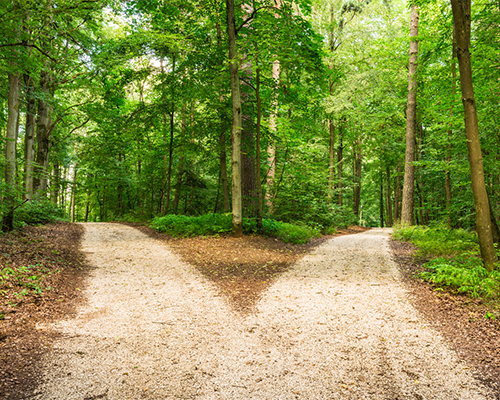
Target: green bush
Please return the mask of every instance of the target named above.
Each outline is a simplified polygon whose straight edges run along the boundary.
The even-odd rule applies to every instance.
[[[500,272],[495,270],[489,273],[483,266],[482,261],[476,257],[461,256],[453,259],[438,258],[425,264],[427,270],[421,274],[422,278],[426,280],[440,285],[453,287],[460,292],[467,293],[475,297],[482,297],[494,299],[500,298]]]
[[[232,231],[232,218],[231,214],[208,214],[200,216],[169,215],[162,217],[157,217],[152,220],[150,226],[160,232],[176,237],[203,236],[225,234],[230,234]],[[264,218],[262,222],[264,235],[278,238],[288,243],[301,244],[306,243],[312,238],[320,235],[320,231],[316,228],[311,227],[304,224],[292,224]],[[255,219],[243,218],[243,230],[245,234],[252,234],[257,233],[257,223]]]
[[[472,254],[479,254],[479,247],[477,237],[475,232],[468,231],[461,229],[451,229],[444,225],[438,225],[432,228],[424,226],[411,226],[403,227],[399,226],[395,227],[393,234],[393,239],[400,240],[409,241],[416,245],[418,249],[417,255],[425,258],[446,257],[450,257],[459,255],[469,251]]]
[[[461,229],[450,229],[444,225],[438,225],[433,227],[414,226],[408,227],[397,227],[393,234],[393,239],[410,241],[418,247],[417,255],[431,260],[424,264],[426,270],[420,275],[423,279],[436,284],[453,288],[460,292],[467,293],[475,297],[482,297],[492,299],[500,299],[500,271],[489,272],[485,269],[480,256],[478,241],[475,232],[468,231]]]
[[[43,224],[65,219],[65,213],[59,208],[48,201],[30,201],[15,210],[14,216],[14,220],[17,226],[22,226],[23,224],[34,225]]]

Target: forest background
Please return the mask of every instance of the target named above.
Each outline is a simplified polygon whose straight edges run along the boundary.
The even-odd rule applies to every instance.
[[[73,221],[142,221],[167,215],[200,215],[231,212],[234,195],[231,188],[234,136],[231,67],[237,66],[241,97],[241,175],[243,216],[303,224],[328,234],[333,228],[355,223],[367,226],[391,226],[401,218],[405,150],[410,32],[410,5],[403,1],[338,1],[324,0],[235,2],[236,58],[227,52],[231,37],[225,4],[222,0],[175,1],[23,0],[1,2],[0,69],[0,125],[3,151],[0,162],[6,169],[0,185],[3,228],[60,213]],[[475,214],[457,62],[453,42],[453,18],[450,3],[442,1],[421,2],[418,38],[416,139],[413,219],[416,224],[443,224],[455,228],[474,229]],[[500,145],[499,114],[500,76],[499,3],[484,0],[474,3],[472,13],[471,55],[486,183],[493,217],[498,218],[500,211]]]

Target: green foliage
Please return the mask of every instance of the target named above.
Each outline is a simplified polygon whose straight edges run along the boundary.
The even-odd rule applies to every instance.
[[[42,283],[46,278],[48,276],[55,272],[44,268],[40,268],[40,265],[28,265],[30,266],[10,267],[6,267],[0,270],[0,286],[5,283],[9,283],[12,285],[18,286],[22,288],[19,292],[15,293],[18,299],[30,294],[41,295],[44,289]]]
[[[17,225],[20,226],[24,224],[31,225],[45,224],[46,223],[53,222],[66,219],[63,211],[48,201],[30,201],[15,210],[15,220]]]
[[[398,227],[394,230],[393,239],[410,241],[418,247],[417,256],[434,259],[424,264],[426,270],[420,275],[423,279],[441,286],[447,286],[475,297],[482,297],[490,299],[500,299],[500,271],[495,270],[489,273],[484,267],[479,252],[476,233],[459,229],[450,229],[443,225],[437,225],[433,227],[414,226],[408,227]]]
[[[490,273],[484,268],[480,259],[476,257],[461,256],[453,259],[442,258],[438,258],[425,264],[427,270],[421,274],[422,278],[436,284],[455,288],[460,292],[467,293],[475,297],[482,297],[494,299],[500,298],[500,272],[495,270]]]
[[[207,214],[200,216],[167,215],[163,217],[157,217],[153,219],[150,226],[160,232],[176,237],[202,236],[226,234],[232,233],[232,218],[231,214]],[[263,234],[269,236],[278,238],[288,243],[299,244],[307,243],[311,238],[320,236],[319,230],[303,224],[292,224],[270,219],[263,219],[262,223],[263,227]],[[257,232],[257,223],[255,219],[243,218],[243,229],[245,234],[252,234]]]
[[[434,227],[418,226],[396,227],[393,234],[393,239],[400,240],[409,241],[416,245],[418,249],[417,255],[424,258],[445,257],[451,257],[466,253],[472,256],[479,254],[479,250],[477,238],[475,232],[468,231],[461,229],[451,229],[443,225],[437,225]]]

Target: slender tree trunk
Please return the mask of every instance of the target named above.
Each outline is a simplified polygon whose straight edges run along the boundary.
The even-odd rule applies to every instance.
[[[394,213],[393,222],[396,223],[399,219],[400,215],[399,214],[400,207],[401,191],[401,186],[400,177],[401,167],[398,166],[396,172],[397,172],[396,183],[394,201]]]
[[[260,143],[261,133],[261,107],[260,84],[260,68],[257,68],[256,73],[256,89],[257,111],[256,134],[256,185],[258,198],[257,221],[257,229],[261,232],[263,229],[262,223],[263,207],[263,199],[261,179],[261,167],[260,169],[261,159]],[[256,62],[258,66],[258,59]]]
[[[88,219],[90,211],[90,198],[91,192],[89,189],[87,192],[86,204],[85,211],[84,222],[88,222]]]
[[[469,48],[470,44],[471,20],[471,0],[451,0],[455,33],[457,44],[457,53],[460,75],[462,98],[464,109],[465,125],[473,194],[474,198],[476,215],[476,226],[482,258],[486,269],[490,271],[494,269],[497,258],[493,243],[490,212],[490,207],[485,185],[483,159],[480,145],[476,104],[474,95],[470,54]]]
[[[254,89],[252,84],[253,74],[252,59],[246,54],[240,54],[241,86],[242,128],[241,151],[242,188],[243,208],[244,213],[253,217],[257,217],[258,201],[257,196],[255,150],[254,111],[253,107],[254,103],[253,98]],[[242,2],[241,6],[242,8],[243,18],[247,18],[253,12],[253,8],[251,4],[246,4],[247,0]]]
[[[73,223],[75,222],[76,208],[76,183],[78,167],[76,164],[74,167],[73,173],[73,177],[71,189],[70,213],[71,221]]]
[[[175,192],[173,203],[173,213],[176,214],[178,210],[178,207],[180,199],[182,187],[182,181],[184,173],[184,152],[183,147],[181,147],[180,154],[176,183]],[[184,137],[186,134],[186,105],[184,102],[182,110],[182,130]]]
[[[383,228],[385,226],[384,221],[384,192],[383,177],[383,173],[381,169],[380,178],[380,195],[379,199],[380,199],[379,203],[380,213],[380,227],[382,227]]]
[[[386,195],[387,219],[387,226],[393,226],[392,212],[391,189],[391,182],[390,167],[387,166],[386,169],[387,188]]]
[[[266,200],[266,204],[268,208],[268,213],[270,216],[273,212],[273,196],[272,194],[275,183],[276,173],[276,149],[274,143],[273,145],[274,138],[270,137],[269,140],[269,144],[267,150],[267,159],[269,167],[267,177]],[[274,84],[275,91],[271,101],[271,110],[269,118],[269,128],[271,135],[276,135],[277,131],[278,107],[278,97],[277,95],[279,87],[280,69],[280,62],[277,58],[273,63],[272,70],[272,77]],[[274,7],[278,9],[281,7],[281,0],[274,0]],[[276,18],[280,17],[278,13],[274,13]]]
[[[449,114],[450,118],[448,133],[448,142],[446,158],[445,185],[446,200],[447,220],[448,226],[452,226],[451,212],[452,196],[451,186],[450,167],[451,160],[452,142],[452,127],[453,105],[453,101],[452,103]],[[452,98],[456,97],[455,96],[456,88],[456,80],[457,76],[456,71],[456,65],[455,61],[457,56],[456,51],[456,43],[455,32],[453,28],[453,34],[452,57],[451,63],[452,67],[452,86],[451,90]]]
[[[226,0],[228,41],[229,43],[229,56],[230,64],[229,64],[231,83],[232,103],[232,115],[233,113],[231,140],[232,150],[231,158],[232,168],[232,214],[233,236],[238,237],[243,235],[242,224],[242,202],[241,179],[241,133],[242,119],[241,102],[240,87],[238,71],[238,59],[236,35],[234,0]]]
[[[219,147],[220,169],[220,177],[222,185],[223,201],[223,207],[224,213],[230,212],[230,205],[229,190],[227,170],[226,138],[226,133],[224,128],[223,130],[223,117],[221,112],[220,122],[221,124],[221,131],[219,137]],[[216,24],[217,32],[217,40],[219,48],[222,48],[222,31],[218,20]],[[222,109],[224,102],[224,98],[222,92],[222,81],[220,82],[221,87],[219,91],[219,101],[221,109]],[[221,65],[222,68],[222,62]]]
[[[35,168],[34,186],[35,196],[40,197],[45,196],[47,191],[48,172],[49,162],[50,136],[50,106],[47,101],[50,95],[50,72],[42,69],[40,83],[40,90],[44,97],[38,100],[38,116],[36,122],[36,128],[37,150]]]
[[[353,161],[353,173],[354,177],[353,194],[353,211],[358,220],[359,219],[360,209],[360,202],[361,180],[362,156],[361,141],[362,140],[358,139],[353,147],[354,158]]]
[[[6,133],[5,168],[5,176],[6,194],[4,198],[4,205],[6,208],[2,223],[2,230],[8,232],[13,230],[14,216],[14,212],[16,197],[16,142],[18,134],[19,102],[19,75],[14,73],[8,73],[9,88],[8,101],[8,113]]]
[[[344,127],[342,122],[339,129],[339,146],[337,151],[338,179],[337,188],[338,186],[338,193],[337,204],[341,206],[343,205],[343,146],[343,139],[344,131],[343,133]]]
[[[56,206],[58,205],[59,197],[59,193],[61,178],[61,173],[60,166],[58,162],[53,163],[53,169],[51,185],[51,200],[52,204]]]
[[[328,118],[327,122],[329,134],[329,159],[328,182],[328,189],[327,196],[328,202],[330,202],[334,192],[335,186],[334,188],[335,164],[336,163],[335,156],[336,156],[335,151],[335,128],[334,121]]]
[[[418,48],[418,28],[419,14],[418,7],[413,3],[411,7],[410,44],[409,73],[408,84],[407,110],[406,113],[406,142],[405,165],[401,222],[402,225],[413,225],[414,181],[415,168],[414,164],[415,158],[415,141],[416,119],[417,74]]]
[[[26,115],[24,152],[25,158],[25,194],[24,196],[25,200],[31,200],[33,196],[33,177],[35,154],[35,128],[36,100],[34,94],[34,88],[32,80],[28,75],[24,75],[24,80],[26,87]]]

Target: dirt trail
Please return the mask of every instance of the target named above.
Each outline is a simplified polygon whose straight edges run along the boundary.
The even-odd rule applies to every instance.
[[[87,224],[83,247],[94,269],[84,292],[88,300],[75,318],[39,328],[60,331],[63,335],[45,361],[45,377],[33,399],[131,399],[367,399],[402,400],[435,399],[458,400],[490,398],[488,390],[478,384],[465,364],[461,363],[440,337],[413,308],[405,290],[400,283],[397,268],[390,258],[387,244],[388,230],[376,229],[360,234],[334,238],[317,248],[276,281],[264,295],[253,315],[236,314],[208,280],[170,251],[167,246],[130,227],[114,224]]]

